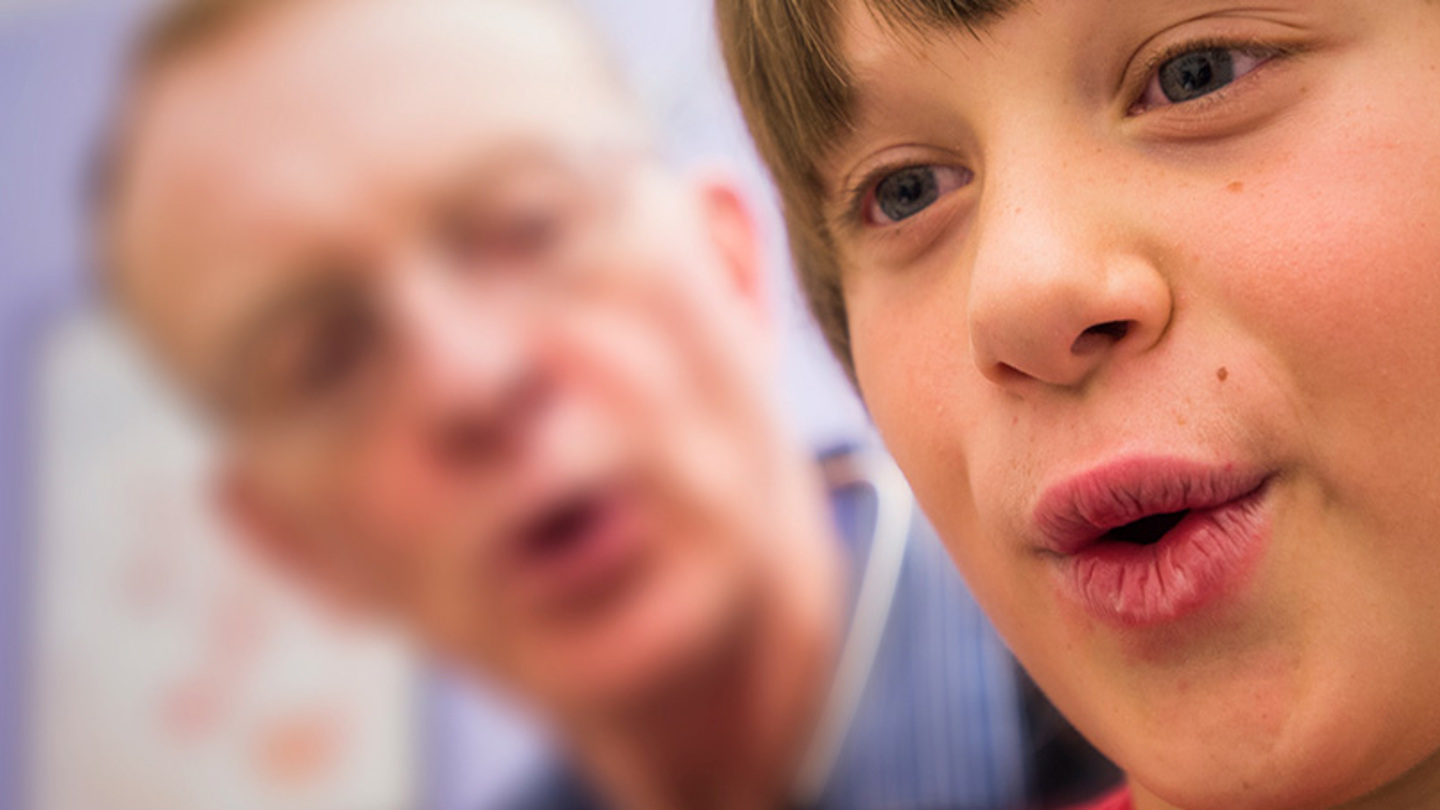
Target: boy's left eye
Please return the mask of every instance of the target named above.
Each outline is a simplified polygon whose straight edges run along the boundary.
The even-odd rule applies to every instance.
[[[1217,92],[1258,68],[1272,58],[1275,54],[1222,47],[1192,49],[1162,63],[1151,77],[1142,97],[1138,100],[1133,111],[1137,113],[1160,107],[1184,103]]]
[[[899,169],[881,178],[874,188],[865,218],[872,225],[895,224],[918,214],[951,192],[969,183],[972,176],[968,171],[960,168],[936,165],[917,165]]]

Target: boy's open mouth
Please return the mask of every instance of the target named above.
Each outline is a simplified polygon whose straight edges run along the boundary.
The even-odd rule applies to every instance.
[[[1183,617],[1241,587],[1263,553],[1270,530],[1270,472],[1229,463],[1202,464],[1168,457],[1122,457],[1061,481],[1043,493],[1032,518],[1043,549],[1055,563],[1060,593],[1095,618],[1120,627],[1151,626]]]
[[[1188,516],[1191,510],[1185,510],[1177,512],[1153,515],[1109,530],[1101,539],[1144,546],[1154,545],[1159,542]]]

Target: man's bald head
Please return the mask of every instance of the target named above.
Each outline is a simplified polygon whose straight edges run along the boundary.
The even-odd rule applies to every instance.
[[[466,152],[499,139],[522,143],[540,136],[572,143],[648,148],[648,127],[608,55],[579,16],[561,0],[180,0],[161,13],[142,37],[104,175],[100,206],[101,244],[112,290],[187,383],[194,382],[207,347],[184,323],[200,312],[221,318],[202,298],[238,299],[244,295],[232,285],[250,274],[233,272],[238,266],[305,260],[295,255],[257,255],[318,217],[390,219],[390,214],[360,211],[356,202],[419,191],[404,187],[466,169]]]

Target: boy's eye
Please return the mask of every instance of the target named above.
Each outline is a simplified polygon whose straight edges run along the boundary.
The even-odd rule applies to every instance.
[[[1143,95],[1136,105],[1137,112],[1189,101],[1205,96],[1220,90],[1253,71],[1271,58],[1273,54],[1229,48],[1201,48],[1184,53],[1161,64],[1150,80]]]
[[[867,218],[871,224],[883,225],[897,223],[921,212],[945,195],[967,184],[972,176],[968,171],[952,167],[923,165],[904,168],[884,176],[875,187]]]

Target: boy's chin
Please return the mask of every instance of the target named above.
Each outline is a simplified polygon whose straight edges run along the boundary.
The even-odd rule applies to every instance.
[[[1216,753],[1209,749],[1195,752],[1196,761],[1167,770],[1155,765],[1142,766],[1129,776],[1137,797],[1154,796],[1161,804],[1141,802],[1142,806],[1182,808],[1186,810],[1312,810],[1347,805],[1380,789],[1388,779],[1398,778],[1403,772],[1383,775],[1357,766],[1353,750],[1294,752],[1294,756],[1278,754],[1272,759],[1254,759],[1225,752],[1205,763],[1204,756]],[[1335,740],[1333,745],[1345,747],[1345,740]]]
[[[1190,810],[1300,810],[1344,805],[1383,788],[1431,756],[1420,744],[1409,750],[1386,732],[1382,713],[1359,693],[1352,702],[1338,698],[1331,688],[1304,688],[1301,684],[1236,682],[1228,697],[1220,687],[1182,707],[1168,700],[1140,710],[1144,719],[1132,723],[1132,729],[1111,728],[1114,738],[1126,740],[1124,749],[1109,752],[1129,776],[1139,795],[1152,795],[1168,806]]]

